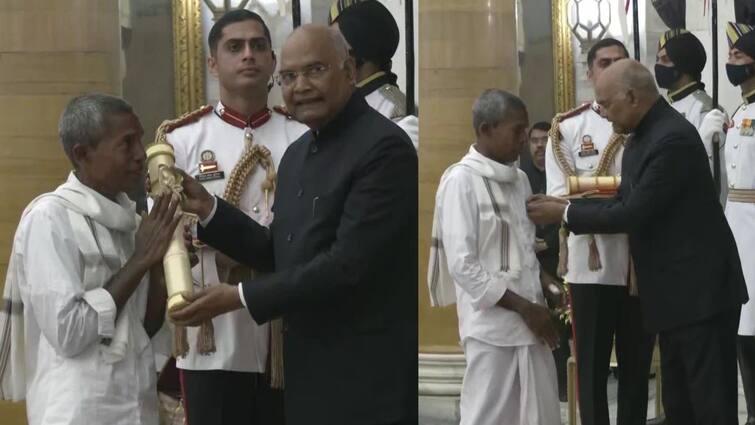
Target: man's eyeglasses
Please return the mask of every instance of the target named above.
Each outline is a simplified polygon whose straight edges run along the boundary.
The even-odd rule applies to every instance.
[[[322,78],[330,68],[330,65],[322,64],[314,64],[305,67],[299,71],[281,71],[275,78],[277,84],[282,87],[291,87],[298,79],[300,75],[309,80],[316,80]]]

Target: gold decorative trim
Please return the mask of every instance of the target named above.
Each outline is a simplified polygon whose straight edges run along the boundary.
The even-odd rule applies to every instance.
[[[175,110],[176,116],[195,110],[205,104],[203,38],[201,16],[201,0],[173,0],[173,29]]]
[[[571,37],[571,34],[568,23],[568,0],[552,0],[552,26],[553,48],[554,70],[554,102],[556,113],[560,113],[572,109],[575,105],[575,89],[574,66]]]

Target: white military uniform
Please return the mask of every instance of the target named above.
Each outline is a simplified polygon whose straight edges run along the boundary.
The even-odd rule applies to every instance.
[[[531,191],[526,174],[515,166],[501,164],[485,157],[471,147],[468,154],[444,173],[437,191],[434,229],[444,248],[442,264],[447,264],[449,278],[442,278],[442,286],[454,285],[460,336],[467,362],[460,399],[461,425],[491,425],[504,423],[514,425],[560,425],[555,364],[550,349],[536,337],[518,313],[498,306],[498,302],[508,289],[535,304],[546,305],[539,279],[539,264],[534,252],[535,226],[526,216],[525,202]]]
[[[215,108],[194,122],[180,127],[167,134],[167,141],[175,148],[176,166],[197,177],[210,193],[222,197],[232,170],[241,157],[248,140],[268,148],[276,168],[290,143],[299,138],[307,129],[304,125],[293,120],[281,113],[268,111],[247,121],[225,107],[219,102]],[[190,350],[185,357],[177,359],[177,368],[192,370],[219,370],[263,373],[265,369],[268,348],[269,324],[257,325],[246,310],[239,310],[218,316],[213,319],[216,352],[209,355],[200,355],[195,348],[198,328],[187,328]],[[267,175],[259,164],[249,177],[239,203],[239,208],[260,224],[267,225],[272,221],[271,209],[274,195],[270,194],[267,204],[261,186]],[[216,263],[216,251],[208,246],[197,251],[201,262],[191,270],[197,290],[203,281],[207,286],[227,281],[228,270],[218,270]],[[216,167],[203,173],[199,170],[203,160],[205,165],[215,163]]]
[[[734,125],[727,131],[725,150],[728,178],[729,198],[726,204],[725,214],[735,238],[750,299],[742,308],[738,334],[748,336],[755,336],[755,267],[755,263],[752,259],[755,251],[755,203],[734,200],[732,191],[743,190],[750,190],[755,201],[755,103],[741,105],[732,117]],[[747,102],[754,102],[755,98],[750,98]]]
[[[563,154],[570,167],[579,176],[593,176],[613,132],[612,124],[596,112],[596,105],[587,104],[568,113],[558,126],[562,137],[560,144]],[[563,278],[571,284],[587,283],[626,286],[629,257],[628,241],[626,234],[604,235],[594,235],[602,265],[598,270],[589,270],[588,263],[590,235],[578,235],[570,234],[568,240],[568,272]],[[547,183],[547,196],[564,196],[568,190],[568,177],[560,167],[553,150],[553,140],[549,137],[545,155]],[[620,175],[623,147],[619,147],[612,164],[609,168],[609,175]]]
[[[704,85],[698,82],[694,82],[688,85],[668,94],[671,106],[679,112],[692,124],[699,130],[706,114],[712,110],[712,100],[708,94],[704,91]],[[719,151],[719,160],[721,175],[720,203],[725,206],[726,196],[726,173],[724,149],[724,140],[720,140]],[[711,138],[702,140],[708,156],[710,171],[713,176],[713,142]]]
[[[387,82],[378,85],[378,87],[366,94],[365,99],[368,104],[382,115],[392,120],[408,134],[415,148],[418,149],[418,118],[413,115],[407,115],[406,110],[406,95],[396,86]],[[357,87],[371,89],[371,83],[387,76],[386,72],[380,71],[358,83]]]
[[[704,116],[712,109],[712,100],[708,94],[704,91],[702,83],[694,82],[668,94],[671,106],[679,112],[692,124],[699,129]]]

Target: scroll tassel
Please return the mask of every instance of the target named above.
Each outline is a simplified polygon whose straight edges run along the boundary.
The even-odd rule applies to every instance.
[[[601,270],[602,266],[600,258],[600,254],[597,246],[597,242],[594,235],[589,235],[590,239],[588,244],[589,248],[588,265],[590,271],[594,271]]]
[[[557,269],[557,274],[560,278],[566,275],[568,271],[568,238],[569,232],[564,223],[563,222],[559,230],[559,259]]]
[[[214,334],[214,326],[211,319],[208,319],[200,324],[197,340],[197,349],[199,353],[203,355],[207,355],[215,352],[216,350]]]
[[[629,267],[628,280],[628,291],[630,296],[638,296],[639,294],[637,283],[637,278],[633,259],[630,255]]]
[[[175,325],[174,328],[173,343],[172,350],[174,358],[185,357],[189,350],[187,331],[185,327],[179,325]]]
[[[276,319],[271,322],[270,331],[271,335],[270,354],[271,387],[275,389],[284,389],[283,350],[283,323],[282,319]]]

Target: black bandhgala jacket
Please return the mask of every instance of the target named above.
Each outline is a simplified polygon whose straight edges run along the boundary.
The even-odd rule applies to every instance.
[[[248,310],[258,324],[280,317],[284,320],[285,413],[287,424],[326,425],[378,424],[417,420],[417,281],[418,277],[417,206],[418,173],[416,152],[404,131],[369,106],[361,95],[355,93],[338,116],[318,132],[309,131],[288,148],[279,166],[273,220],[269,230],[220,199],[215,217],[198,233],[201,240],[256,270],[272,272],[242,283]]]

